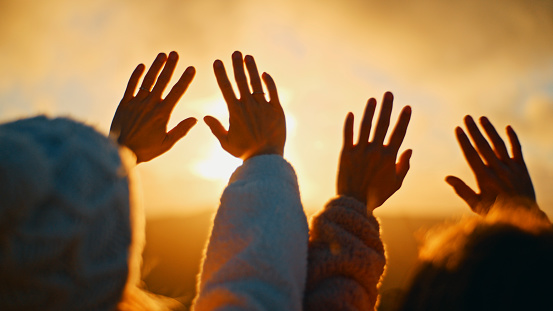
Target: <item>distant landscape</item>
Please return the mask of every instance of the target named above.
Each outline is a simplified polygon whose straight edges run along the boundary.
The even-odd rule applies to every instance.
[[[190,216],[180,216],[149,219],[147,223],[146,235],[147,243],[144,253],[143,278],[146,287],[152,292],[176,298],[188,306],[193,298],[195,293],[196,276],[199,270],[202,253],[208,237],[214,213],[208,212]],[[417,236],[429,228],[443,221],[443,218],[415,218],[393,217],[380,217],[382,235],[386,248],[388,259],[386,273],[380,291],[382,293],[380,310],[391,310],[391,305],[397,301],[397,297],[408,283],[410,276],[416,266],[417,246]]]

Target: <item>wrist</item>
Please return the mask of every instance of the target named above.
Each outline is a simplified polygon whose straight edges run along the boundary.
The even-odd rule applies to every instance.
[[[356,200],[366,205],[366,196],[356,191],[352,191],[348,190],[338,189],[337,194],[338,196],[342,196],[351,198]]]
[[[282,157],[283,155],[283,148],[273,147],[266,147],[252,152],[246,153],[241,157],[243,161],[245,161],[249,159],[257,156],[266,155],[278,155]]]

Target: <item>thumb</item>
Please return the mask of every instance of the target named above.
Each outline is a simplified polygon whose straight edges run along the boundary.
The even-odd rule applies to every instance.
[[[396,173],[401,181],[402,182],[410,168],[410,164],[409,162],[412,155],[412,149],[408,149],[402,153],[397,164]]]
[[[167,133],[164,143],[168,148],[170,148],[179,140],[186,135],[189,131],[197,122],[196,118],[191,117],[186,119],[182,121]]]
[[[444,180],[451,186],[452,186],[457,195],[466,202],[473,211],[479,213],[476,209],[479,201],[478,195],[463,181],[457,177],[452,176],[448,176]]]
[[[219,120],[211,116],[205,116],[203,120],[207,125],[210,129],[213,134],[219,141],[222,147],[226,142],[226,140],[228,132],[223,126]]]

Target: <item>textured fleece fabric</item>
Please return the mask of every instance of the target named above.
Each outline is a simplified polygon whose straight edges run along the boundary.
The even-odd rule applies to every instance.
[[[279,155],[264,155],[251,158],[234,172],[222,196],[220,205],[215,217],[200,276],[198,294],[194,302],[193,309],[198,311],[211,310],[301,310],[306,276],[308,233],[307,220],[301,204],[296,176],[292,166]]]
[[[379,223],[373,215],[367,213],[366,206],[357,200],[349,197],[339,197],[330,201],[323,210],[312,218],[310,229],[308,267],[308,273],[304,303],[304,310],[374,310],[378,295],[378,284],[384,271],[385,261],[384,247],[380,238]]]
[[[131,232],[128,178],[115,143],[90,127],[67,118],[49,118],[39,116],[0,125],[0,310],[113,310],[119,301],[128,277],[128,250],[131,243]]]

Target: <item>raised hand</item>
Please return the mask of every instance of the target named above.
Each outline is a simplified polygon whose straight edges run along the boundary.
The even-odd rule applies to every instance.
[[[256,155],[269,154],[283,155],[286,136],[285,116],[279,101],[275,83],[269,74],[263,73],[262,78],[268,90],[270,101],[266,99],[254,58],[248,54],[243,60],[241,52],[233,52],[232,59],[235,79],[240,93],[240,99],[236,97],[227,75],[223,64],[220,60],[216,60],[213,65],[216,78],[229,110],[229,131],[225,129],[219,120],[211,116],[205,116],[204,120],[220,143],[222,148],[234,156],[246,160]],[[250,79],[251,90],[244,70],[244,61],[246,65]]]
[[[411,114],[411,109],[408,105],[403,108],[387,145],[383,144],[389,126],[393,103],[393,93],[387,92],[384,96],[379,117],[372,140],[369,141],[372,122],[376,107],[376,100],[372,97],[367,103],[361,124],[358,143],[354,145],[353,140],[353,125],[354,117],[352,113],[348,114],[345,122],[344,133],[344,142],[340,159],[337,182],[337,194],[349,196],[365,203],[369,212],[380,206],[394,193],[399,189],[409,169],[409,160],[412,154],[412,150],[407,150],[401,154],[398,162],[396,163],[398,152],[406,133]]]
[[[136,154],[138,163],[148,161],[166,152],[192,128],[198,121],[194,118],[188,118],[182,121],[167,133],[167,124],[173,109],[188,87],[196,73],[194,67],[188,67],[166,97],[162,100],[162,94],[170,80],[178,60],[177,52],[171,52],[168,57],[163,53],[159,54],[148,71],[139,90],[135,95],[136,88],[145,68],[144,64],[139,64],[132,74],[129,81],[123,97],[115,113],[110,130],[110,134],[117,138],[118,143],[127,147]],[[157,77],[162,68],[161,74]]]
[[[483,215],[487,214],[490,209],[498,199],[507,201],[516,200],[524,205],[531,207],[537,207],[535,194],[531,179],[522,155],[521,145],[515,132],[511,126],[507,126],[506,130],[511,146],[512,157],[510,156],[505,144],[490,121],[485,117],[480,117],[480,123],[489,139],[486,140],[471,116],[467,116],[463,119],[474,144],[471,143],[462,128],[457,127],[455,131],[457,139],[465,157],[475,176],[480,193],[477,193],[458,177],[446,176],[446,182],[452,186],[457,194],[467,203],[474,212]],[[490,141],[492,146],[487,142]]]

